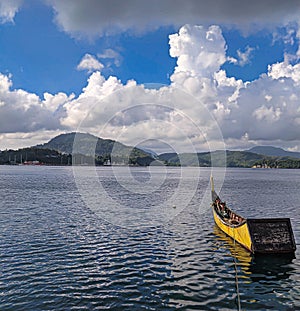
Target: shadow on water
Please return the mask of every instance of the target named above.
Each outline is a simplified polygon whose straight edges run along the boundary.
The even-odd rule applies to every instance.
[[[295,260],[295,254],[276,254],[278,255],[271,254],[268,255],[254,255],[250,268],[252,281],[257,282],[264,279],[267,276],[272,276],[272,279],[280,281],[281,280],[288,279],[294,270],[291,264],[294,258]]]
[[[282,254],[254,255],[239,244],[222,232],[215,224],[213,232],[220,251],[224,252],[232,257],[233,267],[234,270],[234,262],[236,262],[237,273],[242,310],[296,310],[299,306],[299,287],[294,276],[295,271],[295,267],[293,262],[295,258],[295,254]],[[298,297],[297,301],[295,303],[295,297]]]

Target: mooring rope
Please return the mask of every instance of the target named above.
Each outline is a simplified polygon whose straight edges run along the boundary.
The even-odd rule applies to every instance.
[[[241,311],[241,305],[239,289],[238,276],[238,272],[236,258],[236,245],[234,229],[232,227],[233,232],[234,248],[234,253],[233,257],[234,261],[235,275],[235,282],[237,294],[237,310],[240,311]]]

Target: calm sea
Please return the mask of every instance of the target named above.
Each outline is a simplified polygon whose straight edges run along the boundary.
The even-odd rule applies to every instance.
[[[237,294],[235,274],[235,261],[242,310],[300,310],[300,170],[228,169],[220,195],[232,209],[247,217],[290,217],[297,245],[295,257],[264,256],[253,257],[245,250],[223,234],[214,224],[208,195],[210,170],[199,168],[169,168],[79,167],[74,173],[72,167],[50,167],[0,166],[0,311],[38,310],[237,310]],[[221,173],[217,170],[214,175],[217,189],[222,185]]]

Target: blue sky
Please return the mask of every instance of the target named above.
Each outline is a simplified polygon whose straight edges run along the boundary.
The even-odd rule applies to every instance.
[[[54,13],[52,8],[40,2],[32,1],[31,5],[27,4],[15,15],[14,22],[2,25],[0,34],[1,56],[0,69],[1,73],[12,73],[14,88],[22,88],[42,96],[44,92],[56,93],[62,91],[68,93],[80,94],[82,88],[86,85],[87,73],[76,69],[82,57],[87,53],[95,55],[111,48],[119,52],[123,63],[118,67],[114,65],[103,70],[104,76],[115,75],[124,82],[130,79],[134,79],[139,83],[169,83],[168,75],[172,73],[176,60],[169,56],[168,35],[176,31],[174,27],[164,27],[139,36],[126,33],[122,33],[107,37],[74,39],[68,34],[60,30],[54,22]]]
[[[208,109],[223,135],[223,143],[230,148],[244,148],[259,144],[271,144],[299,151],[298,125],[300,118],[298,108],[299,82],[297,78],[300,53],[299,3],[291,0],[284,4],[280,1],[255,2],[236,8],[235,1],[227,0],[222,2],[212,1],[209,5],[201,1],[189,0],[184,7],[169,0],[155,2],[141,1],[138,5],[133,1],[124,2],[116,0],[111,3],[93,0],[83,1],[31,0],[27,1],[15,0],[9,2],[0,0],[0,73],[4,87],[0,93],[0,117],[6,118],[0,127],[0,149],[11,147],[15,148],[42,142],[62,132],[77,130],[81,122],[77,113],[95,113],[94,119],[101,120],[104,109],[97,115],[92,105],[119,89],[126,93],[124,98],[114,104],[115,110],[110,112],[112,118],[119,112],[132,106],[119,104],[131,96],[125,88],[128,80],[134,81],[132,102],[141,96],[144,100],[147,89],[137,95],[144,84],[153,83],[167,85],[168,92],[174,87],[184,90]],[[193,107],[183,108],[181,101],[176,107],[202,128],[200,112]],[[116,128],[101,132],[99,126],[109,124],[107,115],[99,124],[81,129],[102,136],[114,135]],[[123,143],[135,144],[131,131],[147,121],[132,117],[132,122]],[[149,134],[144,140],[167,140],[174,147],[170,141],[176,140],[171,134],[158,137]],[[289,130],[285,137],[281,132],[291,115],[294,131]],[[200,140],[193,142],[197,149],[207,149],[207,144]],[[160,90],[148,100],[152,101],[162,96]],[[254,120],[242,120],[246,113]],[[186,137],[197,137],[197,134],[185,133]],[[215,139],[211,128],[211,142]],[[170,114],[163,120],[172,120]],[[207,38],[213,33],[213,41]],[[146,128],[151,132],[153,125]],[[202,136],[209,136],[200,130]],[[221,145],[215,140],[215,147]],[[251,106],[254,100],[258,104]],[[184,141],[178,137],[178,143]],[[40,116],[38,122],[35,117]]]
[[[169,56],[168,36],[179,29],[174,26],[161,27],[156,30],[151,30],[143,34],[123,33],[97,38],[73,38],[67,33],[62,31],[54,21],[54,11],[50,6],[38,1],[26,2],[15,16],[13,22],[2,25],[0,35],[1,52],[0,72],[12,74],[14,87],[24,89],[42,96],[44,92],[56,93],[62,91],[68,93],[73,92],[78,95],[86,83],[86,72],[78,71],[77,66],[83,56],[87,53],[95,55],[111,48],[117,50],[122,58],[122,64],[118,67],[114,65],[103,70],[104,76],[115,75],[124,82],[130,79],[134,79],[139,83],[155,83],[170,84],[169,77],[172,73],[177,60]],[[272,33],[267,33],[263,31],[245,36],[240,31],[224,28],[223,33],[228,46],[227,54],[238,59],[237,50],[245,51],[247,46],[254,48],[248,63],[243,66],[236,65],[228,62],[223,66],[229,76],[234,76],[245,81],[257,79],[261,73],[266,72],[269,64],[283,60],[284,50],[293,48],[280,41],[273,43]]]
[[[65,33],[59,30],[57,26],[53,23],[53,10],[49,7],[39,2],[33,2],[33,5],[26,4],[16,15],[13,23],[8,23],[2,26],[0,39],[1,41],[1,72],[7,72],[13,74],[14,88],[21,88],[41,95],[46,91],[52,93],[56,93],[60,91],[78,93],[84,85],[86,80],[84,73],[76,70],[76,67],[85,51],[92,51],[96,49],[94,44],[90,44],[83,40],[79,42],[73,39]],[[102,48],[101,43],[97,46]]]

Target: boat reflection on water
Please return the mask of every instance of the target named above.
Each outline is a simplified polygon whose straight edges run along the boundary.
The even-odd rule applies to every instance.
[[[215,235],[218,248],[222,248],[230,251],[230,256],[237,261],[238,265],[243,271],[246,277],[248,274],[249,276],[251,264],[252,266],[253,257],[252,253],[247,250],[237,242],[235,244],[233,239],[227,235],[215,224],[214,226],[213,233]]]
[[[253,310],[254,306],[261,310],[271,308],[278,310],[295,310],[294,301],[293,297],[297,297],[300,293],[297,281],[293,276],[295,271],[294,254],[264,254],[254,255],[237,243],[236,243],[215,225],[213,231],[215,238],[216,251],[224,252],[223,256],[232,257],[232,262],[236,264],[237,274],[239,285],[239,290],[242,302],[242,309]],[[224,257],[224,262],[227,260]]]
[[[264,275],[272,276],[277,279],[288,278],[292,269],[294,268],[290,265],[295,257],[295,253],[289,254],[258,254],[254,255],[252,254],[238,243],[234,243],[233,239],[226,235],[223,231],[219,229],[217,225],[214,225],[214,229],[213,232],[217,240],[223,242],[221,247],[224,247],[229,250],[231,255],[236,261],[238,265],[243,271],[243,272],[254,280],[258,280]]]

